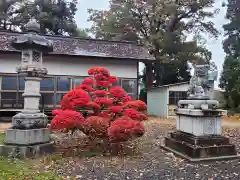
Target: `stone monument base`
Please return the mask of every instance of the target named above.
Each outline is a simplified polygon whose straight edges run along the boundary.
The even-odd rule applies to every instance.
[[[54,146],[53,142],[50,142],[50,133],[48,128],[32,129],[24,129],[26,130],[20,129],[14,129],[10,128],[6,130],[5,134],[5,138],[4,145],[0,145],[0,155],[7,156],[7,157],[26,158],[30,158],[45,154],[52,153],[54,150]]]
[[[27,112],[29,111],[23,110],[23,112],[21,112],[12,117],[12,128],[15,129],[34,129],[46,127],[48,123],[48,120],[47,115],[43,114],[45,113],[40,113],[36,111],[36,112],[31,113]]]
[[[229,139],[225,137],[219,135],[195,136],[191,134],[180,131],[175,131],[177,132],[173,132],[167,137],[165,137],[165,144],[160,145],[165,149],[190,161],[194,161],[215,160],[227,159],[236,158],[240,156],[237,154],[235,146],[229,143]]]
[[[31,158],[35,158],[39,156],[53,153],[55,151],[54,146],[54,142],[47,142],[49,143],[31,145],[25,146],[13,145],[9,145],[3,144],[5,145],[0,145],[0,154],[1,156],[18,158],[21,159]]]

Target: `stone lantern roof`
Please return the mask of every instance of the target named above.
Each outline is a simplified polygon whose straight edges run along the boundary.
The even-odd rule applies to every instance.
[[[47,39],[43,36],[39,35],[40,30],[40,26],[35,19],[31,19],[26,25],[26,34],[21,34],[20,36],[14,37],[12,38],[11,45],[16,49],[21,51],[27,49],[34,49],[46,53],[53,52],[53,45],[52,41]]]

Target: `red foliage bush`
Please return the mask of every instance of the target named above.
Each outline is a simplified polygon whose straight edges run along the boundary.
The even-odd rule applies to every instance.
[[[56,130],[61,130],[63,129],[72,130],[76,128],[81,128],[83,126],[84,122],[84,118],[80,112],[78,112],[70,110],[54,110],[52,113],[55,115],[57,115],[52,119],[51,124],[51,129]]]
[[[144,127],[142,123],[137,121],[126,119],[118,119],[111,123],[110,127],[108,129],[108,135],[110,140],[113,141],[126,141],[132,138],[142,136],[144,133]]]
[[[147,115],[142,112],[146,110],[147,107],[145,103],[139,100],[134,100],[128,95],[126,91],[119,86],[113,86],[118,80],[116,76],[111,76],[108,70],[102,67],[96,67],[89,69],[88,74],[92,76],[87,78],[76,88],[70,91],[62,98],[61,105],[61,109],[55,110],[53,111],[54,117],[51,124],[51,128],[58,130],[69,130],[77,128],[88,136],[96,138],[107,138],[112,141],[126,141],[132,138],[138,137],[144,135],[144,127],[142,121],[147,119]]]
[[[61,108],[64,109],[70,109],[72,110],[80,108],[85,107],[91,99],[91,98],[87,92],[81,89],[74,89],[70,91],[62,98],[61,104]]]
[[[104,106],[109,106],[113,104],[113,100],[109,98],[101,97],[96,97],[95,100],[96,103],[101,105],[103,106],[106,105]]]
[[[140,111],[143,111],[147,109],[147,108],[146,104],[142,101],[141,100],[138,100],[134,101],[128,101],[125,103],[125,107],[134,108]]]
[[[83,132],[87,135],[92,137],[93,138],[100,138],[107,137],[107,133],[109,125],[109,120],[105,118],[97,116],[91,116],[87,118],[84,125]]]
[[[95,90],[90,86],[86,84],[81,84],[81,85],[76,87],[76,89],[80,89],[84,90],[88,92],[91,92]]]
[[[104,97],[109,93],[107,91],[103,90],[97,90],[92,93],[97,97]]]
[[[93,101],[89,102],[88,102],[86,106],[93,109],[98,110],[101,108],[100,105],[95,102],[91,102]]]
[[[83,84],[90,86],[92,86],[94,82],[94,79],[90,77],[87,78],[86,77],[82,83]]]
[[[109,106],[109,111],[112,113],[121,113],[123,111],[123,107],[121,106],[111,106],[110,108]]]
[[[129,109],[125,109],[123,114],[125,114],[123,115],[131,118],[131,119],[140,121],[145,120],[147,119],[147,115],[144,114],[137,111],[136,109],[128,108]]]
[[[111,83],[115,83],[118,82],[118,78],[115,76],[110,76],[109,79],[110,84]]]
[[[128,95],[127,94],[120,86],[114,86],[112,87],[111,87],[109,91],[111,95],[115,98],[122,98]]]

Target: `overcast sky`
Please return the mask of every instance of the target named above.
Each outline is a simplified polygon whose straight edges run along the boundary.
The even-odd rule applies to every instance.
[[[109,3],[108,5],[108,0],[80,0],[79,4],[78,5],[78,11],[76,17],[77,23],[80,28],[87,28],[91,26],[91,23],[87,21],[88,16],[87,9],[91,8],[100,10],[107,9],[108,9]],[[220,35],[217,40],[212,39],[208,39],[207,42],[207,48],[212,52],[213,58],[213,59],[217,65],[219,70],[221,71],[222,69],[222,65],[224,61],[224,56],[225,56],[224,52],[222,48],[223,35]],[[221,26],[227,22],[224,17],[226,12],[226,9],[221,8],[222,1],[216,0],[215,7],[220,8],[221,7],[220,13],[216,16],[214,20],[213,20],[216,26],[222,33],[223,30]]]

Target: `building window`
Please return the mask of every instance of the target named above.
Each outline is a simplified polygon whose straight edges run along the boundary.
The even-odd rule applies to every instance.
[[[2,85],[1,90],[17,90],[17,76],[2,76]]]
[[[57,80],[57,91],[69,91],[70,89],[70,78],[66,78],[58,77]]]
[[[1,101],[1,107],[15,108],[15,107],[17,103],[17,93],[15,92],[1,92],[1,99],[0,97]]]
[[[124,79],[123,81],[122,79],[122,88],[128,93],[132,93],[130,94],[135,93],[136,93],[137,89],[137,85],[136,80],[128,80]]]
[[[124,90],[134,99],[138,98],[137,97],[137,80],[127,79],[122,79],[121,81],[121,85]]]
[[[179,100],[183,100],[187,98],[187,92],[185,91],[169,91],[169,105],[177,105]]]
[[[137,99],[137,94],[129,94],[130,97],[135,100]]]
[[[60,105],[62,99],[65,94],[66,93],[58,93],[56,96],[56,105]]]
[[[23,92],[19,92],[18,95],[18,107],[20,108],[24,108],[24,97],[22,96]]]
[[[47,106],[51,105],[49,106],[53,106],[55,103],[54,93],[42,93],[41,96],[41,105]]]
[[[122,79],[118,78],[118,82],[111,84],[114,86],[121,86],[121,80]]]
[[[86,78],[83,77],[79,77],[81,78],[74,78],[73,81],[73,89],[80,85],[84,80]]]
[[[18,78],[19,82],[19,90],[24,90],[25,86],[25,82],[24,77],[20,77]]]
[[[43,78],[45,79],[41,80],[40,85],[40,90],[43,91],[54,91],[54,78]]]

